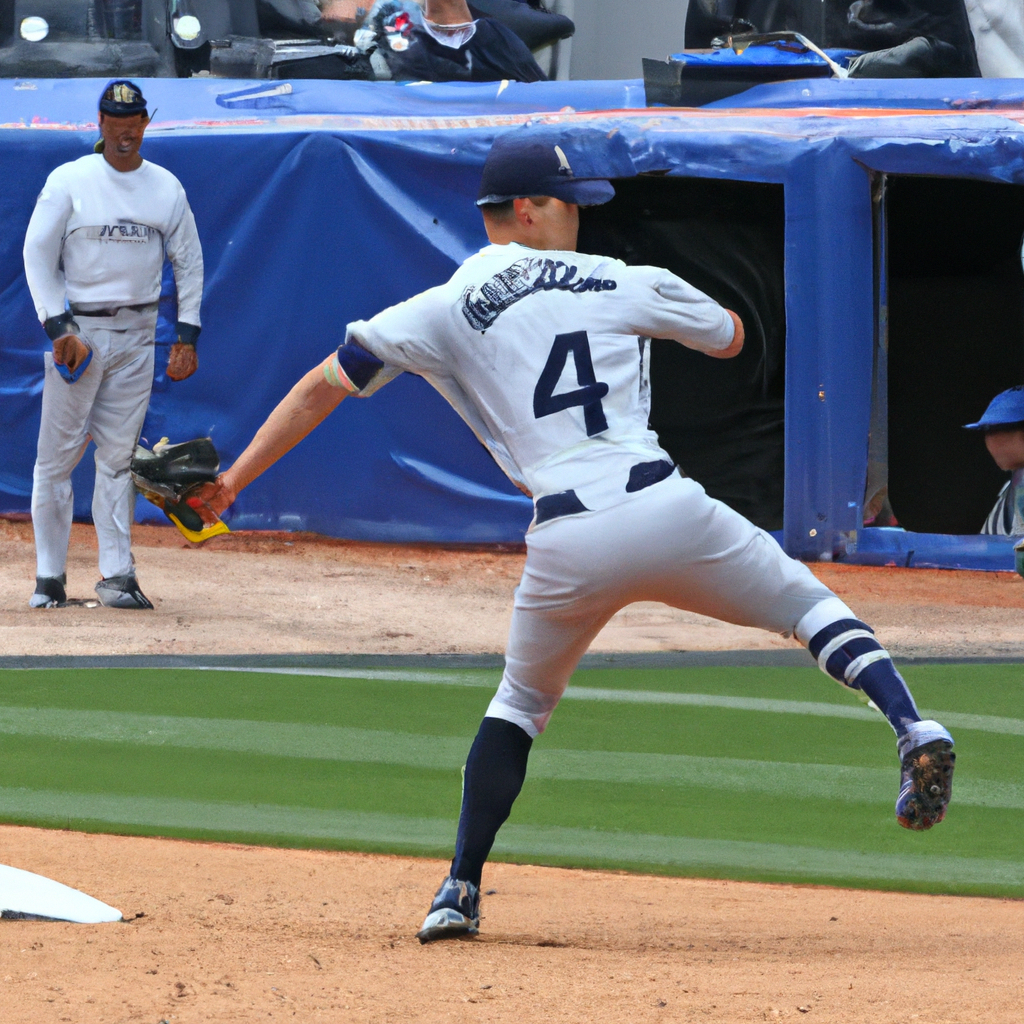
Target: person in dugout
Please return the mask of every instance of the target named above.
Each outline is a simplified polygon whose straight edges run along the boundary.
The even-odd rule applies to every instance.
[[[474,17],[466,0],[426,0],[424,7],[412,0],[377,0],[354,39],[361,49],[375,44],[393,79],[419,81],[503,81],[535,82],[546,78],[525,42],[509,27],[493,17]],[[565,22],[568,28],[565,34],[571,34],[572,22],[551,13],[548,18]]]
[[[977,422],[965,425],[965,429],[984,432],[985,445],[997,466],[1012,475],[1002,489],[980,532],[984,534],[1011,536],[1024,536],[1024,385],[1019,385],[1000,393],[990,402],[983,415]]]

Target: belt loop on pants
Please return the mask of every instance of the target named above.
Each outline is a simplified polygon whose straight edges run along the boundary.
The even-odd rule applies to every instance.
[[[539,525],[550,520],[583,512],[590,511],[580,500],[575,491],[570,489],[565,491],[543,496],[537,499],[535,505],[535,525]]]
[[[675,464],[668,460],[659,460],[655,461],[636,464],[631,468],[628,481],[625,488],[627,493],[633,493],[644,489],[669,477],[676,469]]]
[[[562,492],[546,495],[536,499],[534,525],[539,525],[553,519],[590,511],[582,502],[574,490],[570,489]],[[642,490],[671,476],[677,467],[670,460],[658,460],[651,462],[640,463],[631,467],[625,490],[628,494]]]

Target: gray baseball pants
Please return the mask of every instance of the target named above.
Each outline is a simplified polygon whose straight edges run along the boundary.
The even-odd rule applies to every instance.
[[[58,577],[65,573],[73,510],[72,474],[90,438],[96,443],[96,473],[92,510],[99,548],[99,571],[103,578],[133,573],[130,534],[135,495],[128,467],[147,411],[153,379],[155,316],[145,317],[142,326],[109,330],[111,319],[77,316],[84,340],[93,348],[93,358],[81,378],[69,385],[54,367],[52,352],[46,352],[41,420],[31,502],[38,576]]]
[[[564,516],[533,527],[527,534],[528,557],[515,601],[507,647],[504,677],[486,715],[512,722],[534,737],[543,731],[578,662],[600,630],[619,609],[636,601],[656,601],[739,625],[758,627],[782,634],[795,634],[804,643],[827,624],[856,615],[801,563],[788,557],[772,537],[724,504],[708,497],[697,482],[674,474],[607,509]]]

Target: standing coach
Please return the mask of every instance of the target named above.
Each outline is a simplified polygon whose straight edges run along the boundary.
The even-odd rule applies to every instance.
[[[100,600],[107,607],[147,609],[154,607],[139,588],[129,541],[135,496],[128,466],[146,414],[153,380],[155,331],[165,253],[173,265],[178,297],[177,341],[172,347],[166,375],[175,382],[189,377],[197,368],[196,342],[200,331],[203,261],[194,219],[180,182],[170,172],[141,158],[139,150],[150,117],[140,88],[121,79],[106,86],[99,103],[100,140],[95,153],[57,167],[46,180],[29,223],[24,246],[26,277],[36,310],[54,350],[46,353],[41,423],[34,471],[31,507],[37,558],[36,586],[29,605],[43,609],[65,604],[66,566],[73,507],[71,474],[90,438],[96,443],[96,474],[92,511],[98,541],[100,581],[95,587]]]

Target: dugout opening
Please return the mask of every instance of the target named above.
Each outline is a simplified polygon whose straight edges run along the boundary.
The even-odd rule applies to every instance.
[[[581,211],[580,251],[612,256],[632,265],[654,265],[672,271],[739,315],[747,332],[744,350],[733,360],[715,360],[666,340],[653,340],[651,356],[652,428],[680,467],[718,498],[766,530],[783,529],[785,443],[785,363],[784,194],[783,185],[712,179],[643,176],[615,182],[616,196],[609,204]]]
[[[875,239],[878,268],[878,324],[868,482],[864,520],[886,526],[887,506],[897,523],[910,532],[977,535],[1007,476],[995,466],[979,432],[962,430],[963,423],[976,422],[994,395],[1024,381],[1024,275],[1021,264],[1021,244],[1024,233],[1024,186],[956,178],[880,175],[875,183]]]

